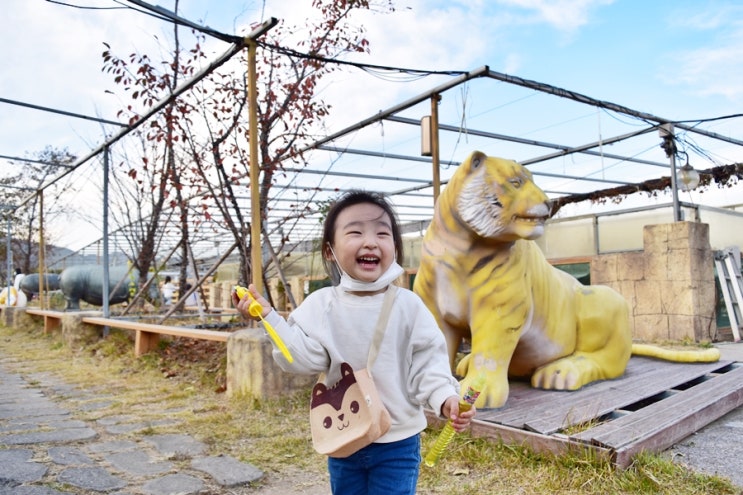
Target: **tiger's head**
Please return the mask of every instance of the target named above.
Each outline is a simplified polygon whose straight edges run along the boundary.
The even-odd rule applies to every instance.
[[[543,191],[533,182],[531,173],[517,162],[500,158],[490,157],[479,151],[474,151],[460,166],[441,195],[448,195],[447,201],[453,208],[453,213],[478,236],[490,240],[508,242],[520,239],[536,239],[544,233],[544,224],[550,213],[549,200]]]

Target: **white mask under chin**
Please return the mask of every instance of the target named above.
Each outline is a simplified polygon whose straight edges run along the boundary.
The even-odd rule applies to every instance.
[[[387,270],[376,280],[372,282],[365,282],[354,279],[347,274],[341,269],[340,287],[347,292],[375,292],[383,289],[390,285],[397,278],[404,273],[404,269],[394,261]]]
[[[365,282],[357,280],[348,275],[342,268],[338,262],[331,246],[330,249],[333,255],[336,267],[340,273],[340,280],[339,285],[345,292],[375,292],[385,288],[401,275],[404,273],[404,269],[398,263],[394,262],[388,268],[378,279],[372,282]]]

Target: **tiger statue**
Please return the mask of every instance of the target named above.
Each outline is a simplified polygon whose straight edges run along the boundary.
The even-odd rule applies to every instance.
[[[543,234],[550,207],[547,195],[533,182],[531,173],[515,161],[490,157],[476,150],[459,167],[437,200],[434,215],[423,239],[420,264],[413,288],[434,315],[445,336],[452,370],[462,377],[462,390],[484,373],[486,383],[475,404],[478,408],[497,408],[505,405],[509,392],[509,377],[530,379],[533,387],[556,390],[576,390],[591,382],[619,377],[623,374],[633,350],[628,303],[619,293],[606,286],[582,284],[573,277],[549,264],[534,240]],[[457,354],[463,339],[470,339],[471,351],[455,368]],[[675,360],[661,349],[645,346],[642,352],[634,353]],[[718,349],[710,349],[712,355],[685,357],[679,360],[715,360],[720,357]]]

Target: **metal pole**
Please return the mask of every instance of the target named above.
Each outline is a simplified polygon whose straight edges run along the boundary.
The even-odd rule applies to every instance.
[[[212,266],[209,270],[196,281],[195,286],[196,287],[202,286],[205,280],[214,273],[224,261],[239,244],[236,242],[231,245],[231,246]],[[168,311],[156,324],[163,324],[169,316],[173,314],[180,303],[186,299],[184,295],[176,304],[172,305]]]
[[[662,147],[670,161],[672,204],[674,219],[675,222],[681,221],[682,219],[678,193],[677,182],[676,157],[677,149],[675,141],[674,128],[674,124],[670,123],[665,123],[660,126],[659,131],[660,136],[663,140]]]
[[[108,195],[109,191],[109,155],[110,149],[107,145],[103,151],[103,188],[102,237],[103,261],[102,266],[103,270],[102,277],[102,310],[104,319],[110,317],[110,281],[108,225],[109,201]],[[103,337],[107,337],[109,333],[109,326],[103,326]]]
[[[191,289],[187,291],[187,293],[183,294],[182,299],[185,301],[188,296],[196,291],[198,294],[196,299],[197,301],[197,307],[199,316],[202,321],[206,320],[205,319],[204,310],[202,302],[206,302],[204,299],[204,293],[201,286],[194,284]],[[190,245],[187,246],[187,247],[190,260],[194,276],[198,281],[200,277],[198,268],[196,260]]]
[[[674,221],[678,222],[683,220],[682,215],[681,209],[679,201],[679,196],[677,184],[677,174],[675,153],[670,156],[671,179],[672,199],[674,215]]]
[[[44,231],[44,192],[42,188],[38,193],[39,195],[39,307],[42,309],[48,309],[48,302],[45,296],[45,259],[44,252],[45,254]]]
[[[7,269],[7,277],[6,300],[6,306],[10,306],[10,300],[11,288],[13,285],[11,281],[12,259],[11,227],[11,214],[10,209],[11,208],[7,207],[8,210],[7,215],[7,226],[6,247]]]

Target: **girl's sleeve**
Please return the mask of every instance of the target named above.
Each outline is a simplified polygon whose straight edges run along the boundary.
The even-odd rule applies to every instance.
[[[300,374],[316,374],[326,371],[329,365],[329,357],[325,349],[318,340],[312,338],[297,324],[291,318],[287,321],[273,309],[265,318],[266,322],[270,324],[283,341],[293,358],[293,362],[289,363],[272,339],[273,351],[273,357],[276,363],[285,371]]]
[[[449,362],[446,341],[433,316],[421,301],[414,316],[411,337],[412,355],[409,386],[411,395],[421,404],[430,408],[438,414],[442,413],[441,408],[446,399],[459,393],[459,384],[452,374]]]

